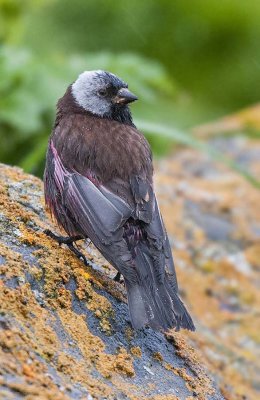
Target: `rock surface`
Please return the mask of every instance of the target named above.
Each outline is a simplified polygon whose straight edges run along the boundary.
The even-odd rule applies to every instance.
[[[172,240],[179,281],[183,296],[195,320],[197,331],[196,335],[184,334],[185,338],[189,337],[197,352],[203,355],[207,365],[215,376],[226,399],[231,400],[258,400],[260,396],[259,378],[260,374],[260,294],[259,290],[260,280],[260,190],[252,185],[244,176],[220,163],[214,162],[205,155],[194,150],[179,150],[169,159],[161,161],[157,166],[156,183],[162,212],[165,217],[166,226]],[[260,174],[260,144],[258,139],[239,136],[221,137],[219,135],[210,141],[211,146],[232,159],[241,167],[245,167],[259,182]]]
[[[60,247],[42,232],[47,228],[58,231],[43,210],[42,181],[16,168],[1,165],[0,170],[0,376],[0,399],[53,399],[57,400],[74,399],[145,399],[164,400],[189,399],[193,398],[219,400],[223,398],[205,369],[204,362],[184,338],[184,333],[171,332],[166,335],[155,332],[148,328],[135,332],[131,329],[123,286],[109,279],[115,272],[89,244],[83,244],[85,253],[92,263],[92,267],[86,267],[65,247]],[[187,201],[183,205],[192,218],[202,212]],[[224,224],[219,237],[229,235],[230,228]],[[189,342],[193,339],[199,333],[192,333]],[[190,190],[187,188],[177,186],[177,190]]]

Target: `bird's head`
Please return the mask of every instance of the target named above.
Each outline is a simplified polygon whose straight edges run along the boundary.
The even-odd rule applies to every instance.
[[[101,70],[97,70],[95,71],[86,71],[82,73],[72,85],[72,94],[76,103],[87,111],[99,116],[116,119],[116,117],[127,112],[128,108],[128,104],[138,99],[136,96],[128,90],[128,85],[123,81],[112,73]]]

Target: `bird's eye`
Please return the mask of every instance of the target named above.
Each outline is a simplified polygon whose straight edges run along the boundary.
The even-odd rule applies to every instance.
[[[98,95],[101,97],[105,97],[107,94],[107,90],[105,89],[101,89],[98,91]]]

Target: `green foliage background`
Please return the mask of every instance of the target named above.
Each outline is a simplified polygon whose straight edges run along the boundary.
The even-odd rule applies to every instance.
[[[100,0],[0,0],[0,132],[1,138],[0,161],[23,166],[26,170],[41,175],[43,169],[46,143],[53,122],[56,101],[63,93],[67,85],[74,80],[81,71],[88,69],[108,69],[121,76],[140,99],[132,108],[137,125],[143,128],[157,153],[161,153],[169,148],[169,139],[189,145],[197,145],[195,138],[184,133],[191,126],[220,116],[259,101],[260,49],[260,0],[195,0],[191,1],[175,0],[134,0],[130,1]]]

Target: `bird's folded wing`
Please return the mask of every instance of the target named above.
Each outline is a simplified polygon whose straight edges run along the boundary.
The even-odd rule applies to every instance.
[[[52,142],[51,141],[52,163],[54,168],[53,175],[56,187],[61,196],[62,208],[68,212],[80,233],[91,238],[97,238],[98,242],[105,244],[109,244],[119,239],[123,235],[122,227],[125,222],[131,215],[133,211],[131,207],[125,201],[115,194],[106,189],[101,185],[96,186],[91,180],[75,171],[71,172],[66,169]]]
[[[170,245],[167,233],[161,215],[156,197],[155,198],[153,213],[153,217],[150,223],[145,227],[148,239],[151,244],[151,246],[154,250],[154,260],[159,254],[164,253],[165,259],[165,263],[159,265],[163,265],[163,269],[162,273],[164,273],[164,265],[166,268],[166,272],[168,273],[173,289],[177,291],[178,287],[176,273]]]
[[[90,231],[94,230],[95,236],[104,244],[109,244],[113,241],[119,240],[122,235],[122,227],[127,219],[131,216],[132,211],[128,204],[119,197],[100,186],[100,188],[96,186],[87,178],[77,173],[70,173],[66,175],[65,182],[65,188],[63,198],[66,207],[70,212],[81,231],[87,235]]]

